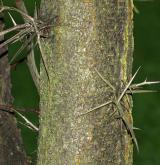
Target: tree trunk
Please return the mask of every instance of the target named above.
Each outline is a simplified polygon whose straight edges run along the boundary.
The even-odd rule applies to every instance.
[[[50,34],[54,34],[54,38],[46,39],[43,43],[44,55],[50,79],[50,81],[47,80],[43,65],[41,68],[40,93],[41,99],[40,130],[38,156],[38,165],[116,165],[132,165],[133,146],[131,137],[118,113],[117,107],[112,103],[108,104],[89,113],[86,113],[93,108],[112,100],[122,92],[124,85],[131,79],[132,59],[133,46],[132,27],[132,19],[133,15],[132,10],[133,6],[131,0],[75,0],[43,0],[41,11],[42,15],[41,18],[51,15],[55,20]],[[121,101],[121,105],[123,104],[124,110],[123,115],[132,126],[131,103],[131,98],[125,95]],[[107,80],[109,81],[116,90],[114,94],[108,85],[101,78],[97,71]]]
[[[17,124],[16,119],[12,113],[7,112],[8,110],[4,108],[2,108],[2,105],[10,105],[12,102],[11,90],[10,87],[11,87],[10,80],[10,68],[7,56],[6,53],[7,49],[6,47],[1,49],[0,50],[0,76],[0,165],[27,165],[27,158],[25,153],[23,149],[21,135],[19,129],[17,128]],[[0,32],[3,28],[3,23],[4,22],[0,21]],[[4,41],[3,40],[3,37],[1,35],[0,42]]]

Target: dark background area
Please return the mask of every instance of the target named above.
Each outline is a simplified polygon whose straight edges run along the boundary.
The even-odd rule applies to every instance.
[[[157,0],[145,2],[138,0],[134,2],[136,6],[140,13],[138,14],[134,13],[134,34],[135,46],[134,57],[133,74],[140,65],[141,68],[136,77],[134,82],[138,83],[143,81],[147,78],[148,81],[153,81],[160,80],[160,14],[160,0]],[[135,149],[134,156],[134,165],[160,165],[160,139],[159,141],[160,133],[160,108],[159,104],[160,96],[160,92],[155,93],[151,93],[133,94],[133,112],[134,126],[139,128],[142,130],[135,130],[137,139],[139,144],[140,151],[138,154]],[[38,94],[31,77],[27,66],[24,60],[23,62],[19,63],[15,68],[11,70],[12,82],[12,93],[14,97],[14,107],[22,107],[27,109],[31,109],[38,108],[39,100]],[[37,145],[37,134],[31,130],[19,124],[22,134],[24,142],[24,145],[29,156],[34,160],[36,159]],[[26,6],[31,16],[33,16],[34,10],[35,0],[24,0]],[[28,118],[34,123],[38,125],[38,117],[36,113],[26,112],[25,111],[24,115]],[[17,50],[19,46],[13,45],[9,49],[9,58],[11,58]],[[13,0],[3,0],[5,5],[14,6],[16,2]],[[155,89],[160,91],[160,85],[153,85],[147,88],[151,89]],[[6,19],[8,20],[7,27],[12,26],[8,16],[6,14]],[[23,22],[23,19],[17,15],[18,21]],[[36,0],[38,5],[41,1]],[[21,120],[19,118],[19,123]]]
[[[146,79],[150,81],[160,80],[160,0],[153,0],[155,1],[141,2],[136,1],[135,4],[138,9],[140,13],[134,15],[134,35],[135,43],[134,60],[133,71],[135,72],[138,67],[141,66],[141,68],[136,78],[135,82],[140,82]],[[155,93],[141,94],[136,94],[133,96],[134,104],[133,110],[134,126],[139,128],[142,130],[135,130],[137,139],[139,144],[140,151],[138,154],[135,150],[134,159],[134,165],[160,165],[160,104],[159,106],[160,98],[160,92]],[[150,89],[160,90],[160,85],[151,85]]]

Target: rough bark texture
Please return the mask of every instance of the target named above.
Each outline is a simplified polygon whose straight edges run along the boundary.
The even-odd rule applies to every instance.
[[[116,117],[118,114],[115,106],[111,104],[85,115],[81,115],[89,110],[110,100],[113,99],[113,92],[96,73],[95,68],[116,88],[116,94],[119,95],[122,91],[125,85],[129,80],[131,76],[132,54],[133,48],[132,25],[132,1],[124,0],[51,0],[42,1],[41,17],[50,15],[56,18],[55,25],[51,30],[54,35],[54,39],[45,41],[43,46],[49,74],[50,78],[50,82],[47,81],[45,72],[42,65],[41,70],[41,80],[40,84],[41,102],[40,129],[38,156],[38,165],[128,165],[132,165],[132,161],[133,147],[131,138],[126,129],[121,119]],[[124,108],[124,115],[132,126],[131,105],[131,99],[126,95],[121,102]],[[114,116],[110,117],[115,110],[116,112]]]
[[[23,149],[20,131],[19,130],[17,127],[17,123],[15,118],[14,115],[7,112],[3,109],[3,111],[1,108],[0,113],[0,165],[27,165],[27,158],[25,153]],[[12,101],[12,99],[10,91],[11,84],[10,83],[10,67],[9,65],[7,56],[5,55],[6,56],[1,56],[0,61],[0,108],[2,104],[3,105],[10,105]],[[0,22],[0,31],[2,30],[3,26],[3,22]],[[2,48],[2,52],[0,48],[0,52],[2,53],[6,52],[6,48]],[[2,36],[0,39],[1,43],[3,39],[3,37]]]

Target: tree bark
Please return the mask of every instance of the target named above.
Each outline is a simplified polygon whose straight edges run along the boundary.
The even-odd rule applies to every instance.
[[[40,121],[40,129],[38,155],[38,165],[128,165],[132,165],[133,146],[131,137],[128,132],[121,118],[118,117],[118,112],[117,107],[113,104],[109,104],[84,115],[80,115],[87,112],[91,109],[109,101],[114,99],[114,95],[110,88],[97,73],[96,69],[100,72],[102,76],[112,84],[116,90],[116,95],[119,96],[123,89],[125,84],[131,79],[133,43],[132,30],[133,5],[131,0],[66,0],[42,0],[41,18],[51,15],[54,19],[54,27],[51,28],[50,34],[54,34],[54,38],[50,39],[46,39],[43,43],[44,54],[47,67],[49,73],[50,81],[47,80],[43,65],[41,65],[40,96],[40,104],[41,108]],[[121,106],[123,103],[124,111],[124,115],[128,122],[132,125],[132,118],[131,111],[132,105],[131,98],[125,95],[121,101]]]
[[[12,103],[11,88],[10,90],[11,85],[10,80],[10,68],[7,56],[6,53],[7,49],[6,47],[1,49],[0,50],[1,54],[0,63],[0,165],[27,165],[27,158],[23,148],[21,136],[19,129],[17,128],[17,124],[16,119],[12,113],[7,112],[8,110],[3,109],[2,110],[1,105],[9,105]],[[3,28],[3,23],[1,20],[0,25],[0,32]],[[3,38],[1,35],[0,42],[2,42]]]

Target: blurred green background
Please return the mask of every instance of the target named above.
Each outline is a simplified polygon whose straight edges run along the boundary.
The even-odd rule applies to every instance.
[[[160,0],[157,0],[145,2],[136,0],[138,1],[133,2],[139,11],[139,14],[134,13],[134,32],[135,46],[134,57],[133,74],[139,66],[142,66],[134,82],[142,82],[147,78],[148,81],[160,80],[160,17]],[[134,165],[160,165],[160,142],[159,138],[160,134],[160,105],[159,107],[160,93],[158,92],[156,93],[138,94],[134,94],[133,98],[134,102],[133,113],[134,122],[134,126],[139,128],[142,130],[136,130],[136,135],[138,140],[140,151],[138,154],[136,150],[134,153]],[[14,105],[17,107],[32,108],[38,108],[39,98],[38,94],[31,77],[27,66],[24,60],[11,71],[12,81],[12,93],[14,96]],[[36,159],[37,145],[37,133],[34,132],[20,125],[19,125],[22,129],[22,134],[24,142],[24,145],[29,156],[31,156],[32,160]],[[30,14],[33,15],[35,8],[35,1],[36,1],[39,6],[40,0],[28,0],[24,0],[26,6]],[[38,125],[38,117],[36,113],[26,113],[23,114],[32,120],[32,122]],[[15,51],[19,48],[14,45],[9,48],[9,58],[13,57],[13,46]],[[13,0],[3,0],[4,4],[14,6],[16,2]],[[155,85],[149,88],[153,89],[160,90],[160,85]],[[23,22],[23,19],[17,15],[16,18],[19,22]],[[12,26],[10,21],[8,21],[7,26],[8,27]],[[8,14],[5,15],[6,19],[9,20]],[[33,165],[35,162],[33,161]]]
[[[160,0],[153,0],[155,1],[141,2],[136,1],[135,4],[138,9],[140,13],[139,14],[135,14],[134,19],[134,37],[135,41],[134,62],[133,68],[134,72],[141,65],[141,69],[136,79],[136,83],[145,80],[147,77],[147,80],[160,80]],[[133,112],[134,122],[134,126],[142,129],[136,132],[136,137],[137,137],[140,149],[140,151],[138,154],[135,150],[134,159],[134,165],[160,165],[160,104],[159,106],[160,98],[160,93],[137,94],[133,96],[134,103]],[[160,90],[160,85],[152,86],[152,89]]]

